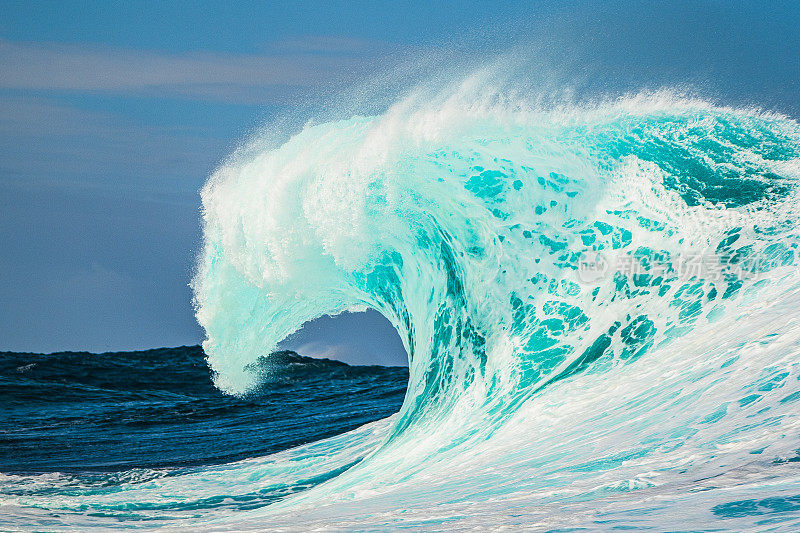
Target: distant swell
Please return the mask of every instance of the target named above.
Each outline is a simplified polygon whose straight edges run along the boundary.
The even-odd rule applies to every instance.
[[[88,476],[93,484],[115,479],[120,471],[207,466],[268,454],[341,433],[395,413],[402,401],[407,373],[405,368],[353,367],[337,361],[306,358],[292,352],[276,352],[268,363],[260,359],[252,368],[261,374],[260,386],[243,397],[226,396],[213,386],[203,351],[198,345],[142,351],[95,354],[84,352],[65,352],[50,354],[0,352],[0,472],[7,474],[40,474],[57,472]]]

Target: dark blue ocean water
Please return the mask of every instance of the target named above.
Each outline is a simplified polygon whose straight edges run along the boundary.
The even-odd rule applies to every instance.
[[[102,353],[68,352],[45,354],[0,352],[0,472],[7,474],[54,472],[86,473],[119,471],[131,469],[219,464],[267,454],[338,434],[395,413],[403,402],[408,376],[406,367],[351,366],[335,361],[302,357],[293,352],[278,352],[271,357],[269,365],[254,369],[264,377],[258,389],[244,397],[227,396],[214,387],[201,347],[192,346],[133,352]]]

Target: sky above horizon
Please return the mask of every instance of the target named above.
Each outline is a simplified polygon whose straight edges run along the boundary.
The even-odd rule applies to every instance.
[[[0,350],[49,352],[63,350],[106,351],[199,343],[204,334],[194,320],[189,283],[201,241],[199,188],[228,153],[260,127],[283,116],[306,117],[314,103],[339,90],[427,55],[444,54],[451,60],[477,60],[524,43],[554,64],[571,66],[589,86],[616,91],[684,85],[725,103],[755,105],[800,117],[800,3],[775,1],[766,8],[743,2],[664,2],[656,6],[635,2],[508,2],[488,8],[484,2],[238,2],[232,7],[219,2],[4,2],[0,21],[0,303]],[[405,364],[405,354],[395,332],[377,313],[319,320],[294,337],[288,345],[306,355],[329,356],[355,363]]]

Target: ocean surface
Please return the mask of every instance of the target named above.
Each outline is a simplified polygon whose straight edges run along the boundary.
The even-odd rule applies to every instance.
[[[94,473],[113,472],[137,468],[160,468],[219,464],[271,453],[342,433],[395,413],[403,402],[408,371],[403,367],[350,366],[334,360],[305,358],[293,352],[278,352],[269,357],[272,371],[264,364],[265,376],[258,388],[241,397],[227,396],[214,387],[201,347],[194,346],[143,351],[94,354],[79,352],[44,354],[0,352],[0,472],[17,474],[51,472]]]
[[[3,438],[19,451],[2,455],[0,528],[74,529],[127,527],[219,530],[466,530],[500,528],[546,531],[648,530],[657,531],[795,531],[800,529],[800,226],[800,125],[790,117],[661,91],[558,105],[504,91],[477,74],[445,89],[415,91],[380,114],[311,122],[281,143],[258,136],[229,157],[203,188],[204,243],[193,285],[213,383],[171,377],[162,357],[152,356],[147,377],[131,369],[136,388],[90,371],[80,386],[59,383],[59,374],[80,375],[85,355],[34,365],[18,358],[5,371],[14,400]],[[281,356],[267,357],[282,339],[316,316],[366,308],[377,310],[395,325],[409,354],[408,376],[399,369],[302,368],[302,378]],[[186,391],[172,381],[201,388],[199,404],[179,403]],[[49,372],[49,392],[36,391],[37,372]],[[69,435],[74,452],[55,444]],[[151,432],[151,420],[162,420],[158,433]],[[85,400],[67,403],[72,394],[87,395]]]
[[[404,367],[354,366],[327,359],[313,359],[288,351],[277,352],[254,364],[261,376],[259,386],[239,397],[224,394],[214,386],[201,346],[189,346],[142,351],[101,353],[67,352],[48,354],[0,352],[0,494],[3,507],[48,496],[107,494],[124,489],[128,484],[190,474],[212,466],[270,454],[343,433],[394,414],[402,404],[409,372]],[[138,506],[134,514],[127,502],[86,514],[140,520],[159,517],[159,513],[198,508],[250,509],[264,506],[294,490],[287,488],[277,493],[262,489],[246,496],[217,494],[200,504],[193,502]],[[0,515],[0,530],[46,527],[60,523],[50,520],[19,523],[11,512]],[[302,488],[309,488],[325,479],[313,477],[303,481]]]

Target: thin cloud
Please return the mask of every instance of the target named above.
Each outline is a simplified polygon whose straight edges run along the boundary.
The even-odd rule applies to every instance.
[[[166,126],[146,126],[111,113],[74,108],[43,97],[0,95],[0,194],[9,186],[53,187],[67,185],[116,189],[155,189],[163,192],[195,190],[225,152],[225,144],[199,128],[178,128]]]
[[[386,42],[350,37],[318,35],[314,36],[300,36],[284,39],[270,43],[265,49],[269,51],[289,53],[313,53],[327,55],[349,54],[358,55],[384,53],[391,53],[396,46]]]
[[[351,78],[372,68],[380,58],[388,54],[388,47],[369,42],[330,38],[309,39],[276,43],[271,51],[258,55],[215,53],[168,54],[141,50],[55,43],[22,43],[0,40],[0,89],[59,91],[133,93],[173,97],[185,97],[206,100],[254,103],[273,97],[282,98],[288,88],[316,87]]]

